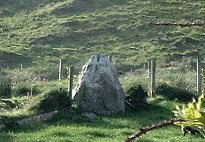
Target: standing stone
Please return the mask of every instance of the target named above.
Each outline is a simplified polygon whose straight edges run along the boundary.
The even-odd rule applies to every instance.
[[[124,92],[119,82],[117,72],[115,68],[107,57],[98,54],[93,56],[92,56],[88,62],[84,65],[81,73],[79,79],[77,87],[75,88],[74,95],[74,100],[76,100],[79,108],[83,113],[87,112],[89,113],[93,113],[101,115],[107,115],[116,113],[120,112],[124,112]]]

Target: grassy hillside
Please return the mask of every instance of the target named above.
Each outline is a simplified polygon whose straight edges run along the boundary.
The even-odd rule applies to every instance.
[[[58,67],[59,59],[62,59],[63,65],[63,74],[66,74],[65,66],[75,65],[76,69],[76,73],[92,54],[97,53],[101,53],[107,56],[113,54],[113,61],[120,72],[132,71],[147,60],[153,57],[157,57],[157,61],[169,64],[172,60],[179,60],[173,64],[174,68],[166,71],[161,68],[157,70],[157,85],[164,82],[172,86],[194,91],[195,87],[195,71],[190,67],[185,72],[183,67],[194,62],[186,58],[179,62],[184,57],[196,57],[199,51],[202,57],[205,52],[205,26],[204,22],[205,16],[205,0],[93,0],[0,0],[0,77],[9,74],[13,82],[17,83],[12,93],[12,101],[19,100],[19,107],[6,111],[0,112],[1,121],[5,118],[17,119],[33,115],[32,112],[28,111],[31,104],[26,96],[15,98],[14,91],[18,87],[24,89],[29,89],[32,87],[39,89],[38,95],[34,96],[34,102],[40,101],[41,93],[55,87],[67,87],[67,80],[51,82],[47,82],[47,80],[58,79]],[[179,102],[175,101],[169,101],[159,97],[154,99],[149,99],[151,107],[134,113],[126,113],[113,116],[103,116],[93,120],[86,119],[76,112],[71,113],[67,112],[60,113],[51,121],[47,123],[40,123],[19,128],[0,131],[0,141],[16,142],[26,141],[77,141],[121,141],[140,127],[152,124],[165,119],[170,119],[174,117],[172,111]],[[199,142],[204,140],[195,136],[189,136],[184,137],[181,133],[179,127],[174,126],[148,133],[147,135],[137,140],[143,142],[188,141]],[[141,83],[147,92],[150,89],[148,74],[144,69],[132,73],[128,72],[121,76],[120,81],[125,89],[134,84]],[[187,23],[199,23],[203,26],[176,26],[156,25],[161,22],[165,23],[176,23],[184,25]],[[45,82],[34,83],[43,79]],[[175,66],[180,66],[181,68],[174,69]]]
[[[33,66],[52,66],[59,62],[59,58],[63,59],[63,63],[67,65],[75,65],[79,67],[94,53],[102,53],[106,55],[113,54],[113,60],[117,63],[119,67],[133,66],[142,63],[147,59],[155,56],[158,58],[171,58],[180,57],[180,55],[191,56],[196,54],[200,50],[203,55],[204,51],[205,31],[204,26],[181,27],[175,26],[160,26],[152,24],[159,22],[168,22],[187,23],[198,22],[203,23],[205,18],[205,0],[198,0],[194,1],[190,0],[183,1],[169,0],[117,0],[113,1],[105,0],[22,0],[0,0],[0,51],[6,52],[19,55],[27,61],[24,65]],[[18,65],[17,62],[5,58],[0,55],[2,66],[9,62],[9,65]],[[16,58],[20,65],[25,63]]]

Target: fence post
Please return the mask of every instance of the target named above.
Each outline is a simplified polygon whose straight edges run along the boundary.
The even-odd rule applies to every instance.
[[[62,66],[62,62],[60,58],[59,67],[59,82],[61,79],[61,72],[62,68],[61,70]]]
[[[200,95],[201,91],[202,77],[201,66],[201,60],[199,54],[197,57],[197,78],[196,87],[197,91],[196,89],[197,93],[199,93]]]
[[[74,67],[72,65],[69,70],[69,74],[70,72],[69,77],[69,92],[70,102],[72,100],[72,96],[73,84],[74,71]]]
[[[146,59],[144,65],[144,70],[146,71],[148,67]]]
[[[148,77],[151,78],[151,60],[149,59],[147,63],[148,69],[147,67],[148,73]]]
[[[31,85],[31,90],[30,95],[33,96],[33,87]]]
[[[110,61],[111,63],[112,61],[112,56],[113,55],[109,54],[109,57],[108,57]]]
[[[151,96],[154,97],[156,96],[156,60],[154,57],[151,61]]]

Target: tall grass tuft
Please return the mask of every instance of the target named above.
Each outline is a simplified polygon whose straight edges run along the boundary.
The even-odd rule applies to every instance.
[[[40,103],[36,105],[33,109],[37,110],[39,112],[48,112],[56,110],[61,110],[66,109],[71,107],[71,102],[70,97],[69,97],[66,89],[61,88],[57,88],[55,89],[50,90],[47,92],[45,92],[44,97],[40,102]]]
[[[10,97],[11,95],[12,90],[12,86],[11,79],[8,77],[0,77],[0,96],[3,97]]]

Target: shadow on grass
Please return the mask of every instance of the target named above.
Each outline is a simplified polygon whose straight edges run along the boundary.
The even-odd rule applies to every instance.
[[[102,2],[98,1],[98,3],[91,1],[93,0],[82,1],[78,0],[74,0],[71,4],[54,10],[52,13],[53,14],[57,16],[61,16],[66,15],[69,13],[70,14],[82,13],[82,12],[86,13],[87,12],[94,12],[99,10],[103,10],[105,8],[109,6],[116,5],[123,5],[127,3],[127,1],[126,0],[122,0],[108,1],[107,0]]]
[[[22,118],[30,117],[26,115],[12,116],[8,116],[0,115],[0,124],[3,124],[7,127],[2,130],[11,131],[9,130],[14,129],[18,127],[16,122],[19,120],[24,119]]]
[[[89,119],[84,117],[80,115],[81,114],[76,112],[74,113],[65,115],[65,113],[60,113],[53,118],[49,123],[49,124],[60,125],[66,125],[66,124],[92,127],[110,128],[117,129],[127,128],[131,128],[136,127],[132,125],[136,123],[136,124],[144,126],[145,125],[149,125],[164,120],[168,120],[172,118],[173,114],[170,110],[161,106],[155,105],[149,105],[148,107],[135,111],[131,112],[121,113],[109,116],[99,116],[98,118],[94,119]]]

